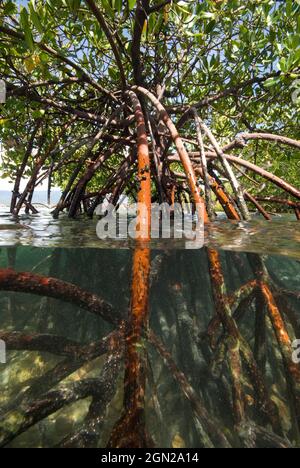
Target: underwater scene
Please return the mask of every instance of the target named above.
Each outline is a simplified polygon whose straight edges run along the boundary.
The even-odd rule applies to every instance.
[[[134,249],[107,246],[97,239],[90,224],[82,221],[72,222],[72,235],[68,237],[69,220],[52,221],[46,216],[20,218],[17,222],[7,215],[1,218],[0,275],[0,336],[2,347],[0,370],[0,446],[12,448],[131,447],[208,448],[300,447],[300,298],[300,247],[296,221],[253,222],[249,223],[220,222],[208,227],[203,249],[186,250],[169,245],[150,249],[138,246]],[[143,302],[144,289],[132,290],[133,265],[136,260],[141,267],[138,274],[149,274],[149,306],[141,319],[134,316],[136,309],[130,307],[131,301]],[[148,273],[143,270],[143,260],[149,256],[151,268]]]

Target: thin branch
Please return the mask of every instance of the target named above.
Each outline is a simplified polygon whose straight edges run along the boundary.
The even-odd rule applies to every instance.
[[[300,141],[296,140],[283,136],[274,134],[266,133],[240,133],[235,141],[231,143],[224,148],[224,152],[230,151],[232,149],[236,147],[240,147],[241,143],[251,140],[261,140],[275,142],[279,144],[286,145],[290,146],[299,150],[300,150]]]
[[[201,127],[204,131],[208,137],[215,151],[218,156],[227,175],[231,184],[233,190],[237,198],[239,207],[242,215],[245,220],[249,220],[251,217],[244,198],[244,192],[235,175],[228,161],[225,157],[225,155],[222,149],[211,131],[207,125],[201,120],[200,123]]]
[[[60,61],[68,65],[75,70],[80,73],[87,83],[91,84],[94,88],[110,97],[113,101],[117,101],[116,97],[108,90],[104,88],[100,85],[84,70],[77,64],[70,59],[59,53],[50,47],[40,42],[40,43],[35,42],[35,45],[44,51],[58,59]],[[6,27],[0,26],[0,32],[23,41],[25,41],[25,35],[19,32],[17,32],[11,29]]]
[[[211,180],[208,171],[207,162],[201,128],[201,120],[197,112],[195,107],[193,110],[196,127],[197,136],[201,159],[203,178],[205,187],[206,203],[208,213],[210,220],[215,220],[215,215],[214,211],[212,198],[211,193],[212,189],[210,184]]]
[[[100,10],[95,3],[94,0],[85,0],[88,6],[93,13],[99,23],[105,34],[110,44],[116,60],[117,65],[119,69],[123,88],[124,90],[126,87],[126,78],[119,50],[115,42],[113,35],[110,30],[105,20],[105,19]]]
[[[300,200],[300,190],[285,181],[281,178],[269,172],[250,162],[238,157],[231,155],[224,155],[227,160],[232,162],[245,168],[257,174],[276,185],[291,195]],[[206,157],[209,159],[216,159],[219,157],[213,152],[206,152]],[[192,160],[200,157],[200,152],[190,152],[189,154]],[[169,161],[173,162],[180,161],[180,158],[177,156],[169,156]]]

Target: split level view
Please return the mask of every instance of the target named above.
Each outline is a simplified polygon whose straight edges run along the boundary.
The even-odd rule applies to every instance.
[[[234,448],[300,448],[300,116],[300,0],[0,0],[0,448],[146,448],[169,449]]]

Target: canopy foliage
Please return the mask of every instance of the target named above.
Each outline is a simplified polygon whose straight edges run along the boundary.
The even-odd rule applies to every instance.
[[[83,196],[110,193],[120,194],[125,190],[134,197],[138,189],[135,182],[135,122],[126,91],[135,85],[142,86],[158,97],[185,139],[188,151],[198,151],[194,119],[190,118],[190,110],[194,105],[203,121],[207,123],[222,146],[232,141],[239,134],[269,133],[283,135],[299,141],[300,33],[300,1],[248,0],[180,0],[37,0],[23,1],[1,0],[0,5],[0,76],[7,84],[7,102],[1,106],[0,137],[6,151],[3,171],[13,180],[21,176],[31,177],[31,183],[23,201],[28,202],[36,184],[46,179],[68,189],[63,206],[68,207],[77,184],[83,182]],[[283,178],[297,186],[299,179],[299,148],[261,139],[249,140],[240,149],[232,148],[232,152]],[[152,155],[154,179],[153,194],[159,196],[158,167],[163,167],[160,182],[165,193],[176,183],[176,173],[182,169],[175,163],[168,169],[167,156],[174,153],[167,130],[160,122],[159,114],[145,97],[140,96],[148,126]],[[259,175],[249,176],[239,169],[235,173],[253,194],[282,196],[282,189],[275,185],[265,184]],[[99,163],[89,179],[86,174],[95,162]],[[210,166],[209,170],[224,178],[222,171]],[[207,151],[211,150],[210,142],[205,140]],[[185,188],[182,182],[177,189]]]

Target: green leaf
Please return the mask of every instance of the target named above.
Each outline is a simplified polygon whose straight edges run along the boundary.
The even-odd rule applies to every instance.
[[[115,15],[113,10],[111,6],[110,5],[108,0],[101,0],[102,5],[105,11],[108,15],[109,16],[112,18],[114,18]]]
[[[39,118],[43,117],[45,114],[45,110],[41,109],[37,110],[36,110],[32,112],[32,117],[36,119]]]
[[[40,20],[40,17],[35,10],[34,6],[31,1],[29,4],[30,16],[30,18],[34,26],[37,30],[38,32],[42,34],[44,32],[43,27]]]
[[[4,13],[5,17],[7,15],[11,15],[15,12],[16,8],[15,4],[13,3],[15,2],[9,1],[5,4],[4,9]]]
[[[133,10],[137,2],[137,0],[128,0],[128,6],[130,11]]]
[[[213,20],[209,22],[205,29],[206,34],[208,34],[212,32],[216,25],[217,24],[215,20]]]
[[[72,12],[77,13],[77,12],[79,9],[81,4],[81,0],[68,0],[68,4],[70,9],[71,9]]]
[[[286,0],[286,13],[288,17],[291,16],[291,15],[293,11],[293,0]]]
[[[215,19],[215,14],[211,12],[201,12],[200,17],[204,19]]]
[[[283,72],[288,72],[289,70],[290,64],[290,60],[285,58],[286,57],[282,57],[279,63],[279,69]]]
[[[28,11],[23,7],[20,14],[20,22],[25,36],[25,40],[28,47],[32,52],[34,49],[34,43],[32,34],[29,22],[29,18]]]
[[[295,52],[294,59],[294,64],[295,66],[299,66],[300,64],[300,49],[299,49]]]
[[[290,43],[293,50],[295,50],[299,48],[300,46],[300,34],[292,34],[294,35],[290,36]]]
[[[266,88],[270,88],[276,85],[280,82],[280,79],[277,77],[272,77],[265,81],[264,85]]]
[[[122,8],[122,0],[115,0],[115,8],[119,14],[120,12],[121,14]]]

